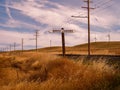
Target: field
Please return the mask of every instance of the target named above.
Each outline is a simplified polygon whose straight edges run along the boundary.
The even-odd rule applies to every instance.
[[[95,58],[85,58],[85,56],[71,58],[58,56],[57,54],[61,54],[61,48],[59,47],[50,47],[39,49],[38,48],[38,52],[36,52],[32,50],[28,50],[20,53],[20,51],[12,52],[0,53],[0,90],[120,90],[120,62],[119,58],[113,58],[110,60],[107,58],[100,57],[100,58],[96,57],[97,54],[102,56],[103,55],[115,55],[119,56],[120,54],[120,42],[110,42],[108,46],[108,42],[98,42],[96,43],[91,43],[91,50],[93,51],[92,54],[94,54]],[[79,45],[71,47],[66,47],[67,53],[68,54],[83,54],[83,55],[87,54],[87,44],[82,44],[84,45]]]
[[[71,59],[61,57],[53,55],[54,54],[48,54],[33,52],[25,52],[19,55],[15,54],[8,55],[10,54],[0,54],[0,90],[120,90],[120,66],[115,64],[113,65],[109,65],[106,60],[101,60],[101,59],[97,61],[84,62],[84,58],[82,59],[73,60]]]
[[[94,55],[120,55],[120,42],[95,42],[91,43],[91,54]],[[83,54],[83,55],[87,54],[88,47],[87,46],[89,45],[85,44],[81,44],[83,45],[78,45],[70,47],[66,47],[66,54]],[[62,48],[57,46],[55,47],[50,47],[39,49],[39,52],[41,52],[50,53],[48,52],[55,54],[61,54],[61,52]]]

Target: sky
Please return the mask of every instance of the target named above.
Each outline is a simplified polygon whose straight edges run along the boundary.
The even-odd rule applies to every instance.
[[[87,6],[87,3],[84,2],[84,0],[0,0],[0,50],[14,44],[14,41],[17,45],[16,49],[21,49],[21,39],[24,38],[24,49],[31,49],[35,48],[35,39],[34,41],[35,35],[35,31],[39,29],[38,43],[38,47],[40,48],[45,47],[49,47],[50,45],[50,40],[52,46],[61,46],[61,37],[60,33],[51,33],[49,32],[55,29],[56,30],[61,30],[59,29],[63,28],[66,30],[74,30],[74,33],[65,33],[65,37],[66,45],[68,46],[72,46],[84,43],[87,43],[87,37],[88,33],[87,24],[87,18],[80,18],[70,17],[73,16],[79,16],[83,17],[87,16],[87,9],[82,8],[82,6]],[[91,7],[96,8],[90,10],[91,36],[91,42],[94,42],[96,37],[98,42],[101,41],[108,41],[108,33],[111,37],[110,41],[120,41],[120,10],[119,6],[120,4],[120,0],[93,0],[90,4]]]

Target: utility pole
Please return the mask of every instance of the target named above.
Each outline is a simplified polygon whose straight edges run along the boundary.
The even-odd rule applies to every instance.
[[[95,36],[94,40],[95,38],[95,44],[97,40],[97,39]]]
[[[87,1],[88,7],[88,55],[92,54],[90,52],[90,0]]]
[[[16,49],[16,44],[15,41],[13,47],[14,45],[14,53]]]
[[[2,50],[0,47],[0,52],[1,54]]]
[[[96,33],[95,34],[95,38],[94,39],[96,44],[97,40]]]
[[[3,52],[2,47],[0,51],[2,53]]]
[[[110,38],[111,40],[110,31],[108,35],[107,34],[108,40],[108,52],[110,49]]]
[[[108,34],[107,38],[108,36],[108,42],[110,42],[111,38],[110,34]]]
[[[51,39],[50,42],[50,48],[52,44],[52,43]]]
[[[35,36],[34,34],[35,38],[28,39],[31,40],[35,40],[35,48],[37,53],[38,49],[38,42],[39,30],[35,30]]]
[[[7,48],[6,46],[6,52],[10,51],[9,50],[8,46]]]
[[[90,49],[91,51],[90,45],[90,41],[91,43],[90,38],[90,9],[94,9],[95,8],[91,8],[90,5],[91,2],[93,2],[89,0],[85,0],[83,1],[87,3],[87,7],[83,7],[81,8],[86,8],[88,12],[88,56],[92,55],[91,54]]]
[[[6,52],[6,48],[4,48],[5,54]]]
[[[1,50],[3,52],[4,52],[2,47]]]
[[[1,51],[4,52],[3,48],[1,48]]]
[[[38,36],[39,32],[40,31],[36,30],[35,33],[36,45],[36,53],[38,50],[37,51],[38,46],[38,38],[39,34]]]
[[[12,48],[11,43],[9,47],[9,52],[11,52],[11,46]]]
[[[52,30],[53,33],[60,33],[61,31],[62,44],[62,54],[64,58],[66,52],[65,47],[65,32],[68,33],[73,33],[75,31],[71,30],[64,30],[64,28],[61,28],[61,30]],[[50,32],[51,32],[51,31],[50,30]]]
[[[11,50],[12,46],[10,43],[9,48],[9,52],[11,55]]]
[[[5,52],[5,49],[3,47],[3,52]]]
[[[23,37],[21,41],[22,45],[22,53],[24,49],[23,47],[24,41]]]
[[[3,52],[5,52],[5,48],[3,48]]]

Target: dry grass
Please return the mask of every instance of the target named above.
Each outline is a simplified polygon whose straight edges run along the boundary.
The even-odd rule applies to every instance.
[[[0,90],[119,90],[120,84],[120,73],[119,71],[114,69],[114,67],[107,65],[106,62],[101,61],[99,62],[93,62],[85,63],[81,60],[76,61],[70,60],[66,58],[57,57],[57,56],[35,53],[25,53],[21,56],[9,56],[11,57],[5,56],[0,56]]]
[[[120,42],[118,41],[119,42],[115,41],[117,42],[112,41],[110,42],[92,42],[91,45],[91,54],[95,54],[96,56],[96,54],[101,55],[120,55]],[[87,54],[88,46],[87,44],[82,44],[80,45],[73,46],[71,47],[67,47],[66,45],[66,53],[69,54]],[[60,47],[49,47],[45,48],[39,49],[40,52],[50,53],[57,54],[61,54],[62,52],[62,48]]]

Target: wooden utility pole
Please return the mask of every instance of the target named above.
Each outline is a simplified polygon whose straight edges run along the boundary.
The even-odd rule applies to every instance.
[[[1,48],[1,52],[4,52],[3,49],[4,48]]]
[[[22,45],[22,53],[24,49],[23,47],[24,41],[23,37],[21,41]]]
[[[5,48],[3,48],[3,52],[5,52]]]
[[[12,46],[10,43],[9,48],[9,52],[11,55],[11,50]]]
[[[3,48],[1,48],[1,52],[3,52]]]
[[[0,48],[0,52],[2,52],[2,48]]]
[[[4,52],[4,48],[2,48],[2,52]]]
[[[36,52],[38,51],[37,47],[38,49],[38,38],[39,34],[38,36],[39,32],[38,30],[35,31],[36,43]]]
[[[7,47],[6,46],[6,51],[9,52],[9,48]]]
[[[10,44],[9,48],[9,52],[11,52],[12,45]]]
[[[91,43],[90,38],[90,9],[94,9],[95,8],[90,8],[90,5],[91,1],[89,0],[85,0],[83,1],[87,3],[87,7],[83,7],[81,8],[86,8],[88,12],[88,56],[90,56],[91,55],[90,50],[91,50],[90,47],[90,41]]]
[[[3,48],[3,52],[5,53],[5,48]]]
[[[7,48],[5,48],[5,52],[7,52]]]
[[[16,49],[16,44],[15,41],[13,47],[14,45],[14,53]]]
[[[108,35],[107,34],[108,40],[108,52],[110,49],[110,38],[111,40],[110,31]]]
[[[110,34],[108,34],[107,38],[108,36],[108,42],[110,42],[111,38]]]
[[[35,48],[37,53],[38,49],[38,42],[39,30],[35,30],[35,36],[34,34],[35,38],[31,38],[30,40],[35,40]]]
[[[97,39],[95,35],[95,39],[94,37],[95,41],[96,44]]]
[[[61,28],[61,30],[52,30],[53,33],[60,33],[61,31],[62,44],[62,54],[64,58],[66,52],[65,47],[65,33],[73,33],[75,31],[71,30],[64,30],[64,28]]]
[[[50,42],[50,48],[52,44],[52,43],[51,39]]]
[[[97,37],[95,32],[95,38],[94,39],[96,44],[97,40]]]
[[[3,52],[2,47],[0,51],[2,53]]]
[[[6,48],[4,48],[4,52],[6,52]]]
[[[87,1],[88,7],[88,55],[90,55],[90,0]]]

